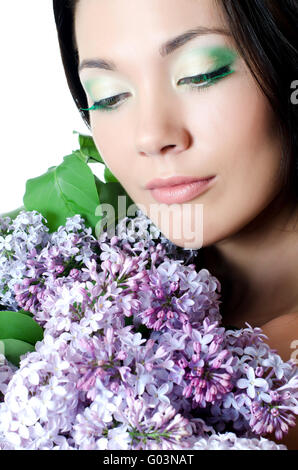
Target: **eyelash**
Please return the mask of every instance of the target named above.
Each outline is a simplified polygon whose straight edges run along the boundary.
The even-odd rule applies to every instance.
[[[190,85],[190,88],[195,90],[201,92],[205,89],[213,85],[219,81],[224,77],[234,72],[231,68],[231,66],[227,65],[213,72],[208,73],[180,79],[178,83],[189,84],[196,84],[194,85]],[[96,102],[89,108],[85,109],[81,107],[81,110],[90,111],[94,110],[107,111],[112,111],[119,108],[119,106],[113,107],[111,106],[118,103],[120,97],[125,97],[131,94],[129,93],[122,93]],[[201,82],[204,85],[197,85]],[[112,102],[116,100],[116,103]]]

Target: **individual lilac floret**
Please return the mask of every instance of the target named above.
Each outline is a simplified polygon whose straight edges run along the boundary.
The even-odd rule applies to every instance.
[[[240,389],[246,389],[247,391],[248,396],[253,399],[256,397],[256,393],[258,392],[259,398],[266,401],[268,398],[265,398],[268,396],[262,392],[267,392],[269,387],[267,381],[261,378],[256,378],[254,369],[250,366],[247,370],[247,379],[243,379],[243,378],[238,380],[237,385]],[[269,402],[270,400],[271,402],[270,397],[269,397]]]

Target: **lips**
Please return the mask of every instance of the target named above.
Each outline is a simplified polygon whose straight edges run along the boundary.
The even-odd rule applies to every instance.
[[[208,180],[209,180],[214,177],[213,176],[205,177],[200,178],[200,177],[175,176],[174,176],[169,178],[163,179],[156,179],[152,180],[147,183],[146,188],[147,189],[152,190],[150,189],[162,188],[167,187],[168,188],[179,185],[188,184],[196,182],[202,182]]]
[[[152,189],[150,189],[151,196],[159,203],[172,204],[181,204],[192,200],[205,192],[212,185],[216,179],[215,177],[200,179],[193,180],[188,179],[187,183],[184,178],[184,183],[177,184],[177,179],[166,180],[167,186],[165,186],[165,180],[154,180],[149,183],[148,186],[156,186]],[[159,184],[159,186],[155,185]]]

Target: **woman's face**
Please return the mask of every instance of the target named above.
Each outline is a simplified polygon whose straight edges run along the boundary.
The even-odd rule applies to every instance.
[[[90,111],[90,122],[94,141],[104,161],[138,207],[142,209],[168,239],[178,246],[197,249],[227,239],[241,230],[267,207],[280,190],[279,174],[281,155],[281,145],[273,112],[241,56],[237,52],[221,10],[214,0],[90,0],[79,0],[75,16],[75,32],[80,62],[99,59],[114,63],[116,70],[88,66],[80,69],[80,78],[88,99],[88,108],[98,101],[117,96],[114,100],[102,102],[101,106],[110,106],[110,110],[100,109]],[[145,186],[153,179],[174,176],[203,178],[214,176],[201,194],[194,193],[185,201],[162,203]],[[161,46],[174,38],[198,27],[219,30],[197,35],[188,40],[175,41],[174,47],[164,48],[161,55]],[[200,75],[192,81],[188,79]]]

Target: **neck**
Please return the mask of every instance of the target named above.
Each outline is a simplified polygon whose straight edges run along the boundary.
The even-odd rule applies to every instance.
[[[275,200],[259,217],[234,236],[204,248],[204,265],[222,284],[221,313],[223,317],[223,324],[243,328],[247,322],[254,327],[263,325],[277,317],[298,309],[298,229],[294,226],[297,222],[298,210],[294,203],[282,206],[282,210],[277,211],[281,201]]]

